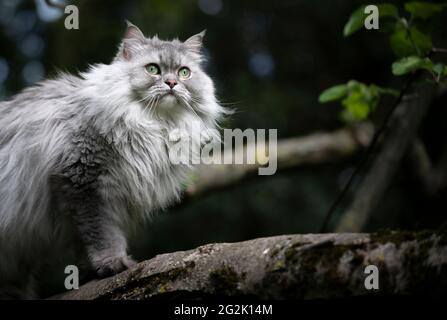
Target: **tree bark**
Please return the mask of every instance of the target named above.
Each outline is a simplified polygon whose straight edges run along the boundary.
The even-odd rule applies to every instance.
[[[336,228],[336,232],[357,232],[362,231],[369,218],[375,210],[379,202],[384,199],[387,189],[400,166],[403,158],[410,146],[417,136],[417,131],[425,116],[435,92],[435,87],[426,85],[418,89],[417,93],[405,96],[402,102],[397,107],[383,139],[383,143],[371,166],[368,170],[360,185],[354,194],[352,202],[341,218]]]
[[[427,152],[424,144],[421,139],[414,139],[407,156],[413,174],[416,178],[417,182],[422,186],[422,190],[429,196],[432,196],[438,193],[447,186],[447,145],[436,163],[433,162]]]
[[[150,260],[142,262],[122,273],[110,278],[89,282],[78,289],[60,294],[50,299],[201,299],[238,297],[268,299],[298,299],[343,298],[365,295],[426,295],[434,297],[441,297],[447,293],[447,238],[445,234],[437,234],[429,232],[412,232],[400,231],[374,234],[322,234],[288,235],[257,239],[236,243],[208,244],[192,250],[159,255]],[[379,289],[365,289],[365,268],[368,264],[377,266],[379,273]]]
[[[283,139],[279,140],[277,146],[277,161],[278,171],[293,168],[318,165],[340,161],[350,158],[370,143],[374,130],[373,125],[367,121],[353,126],[340,129],[333,132],[323,132],[311,134],[306,136]],[[203,165],[199,166],[185,192],[185,200],[196,197],[204,193],[208,194],[209,192],[231,186],[247,178],[256,176],[259,168],[263,166],[263,160],[268,160],[268,155],[263,159],[257,158],[256,164],[237,164]],[[232,150],[233,155],[242,154],[246,152],[247,147]],[[257,155],[264,155],[266,152],[254,146]]]

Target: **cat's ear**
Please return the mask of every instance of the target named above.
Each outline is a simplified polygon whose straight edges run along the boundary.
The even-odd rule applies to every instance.
[[[146,39],[144,35],[139,28],[130,22],[126,20],[127,25],[126,30],[122,39],[122,43],[120,53],[124,59],[129,60],[137,47],[140,45],[144,44]]]
[[[203,31],[197,34],[192,36],[185,41],[184,43],[188,49],[196,53],[200,54],[203,44],[203,39],[206,33],[206,30],[203,30]]]

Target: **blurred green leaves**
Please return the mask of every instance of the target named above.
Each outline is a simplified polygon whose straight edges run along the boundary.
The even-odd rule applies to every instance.
[[[353,12],[348,21],[344,27],[343,34],[346,37],[351,35],[362,28],[364,24],[364,21],[368,14],[365,14],[365,10],[366,6],[362,6]],[[398,17],[398,11],[397,6],[387,3],[377,5],[379,12],[379,18],[386,17]]]
[[[389,17],[393,19],[384,24],[383,31],[389,34],[389,44],[395,56],[399,59],[392,64],[391,70],[393,75],[402,76],[420,70],[428,70],[435,82],[440,82],[443,77],[447,76],[447,66],[441,63],[436,63],[428,56],[433,48],[431,32],[433,22],[430,18],[439,13],[447,7],[445,4],[437,4],[426,2],[412,1],[404,4],[404,9],[410,17],[400,15],[399,10],[395,5],[389,3],[377,4],[379,18]],[[377,106],[381,95],[392,95],[396,96],[400,94],[396,90],[380,87],[374,84],[367,85],[358,81],[352,80],[345,84],[336,85],[325,90],[319,95],[319,103],[325,103],[339,101],[344,108],[341,118],[346,121],[356,121],[366,119]],[[362,28],[368,15],[364,13],[366,6],[362,6],[352,13],[344,27],[343,34],[346,38]]]
[[[434,64],[432,60],[428,58],[422,58],[415,56],[411,56],[400,59],[392,64],[392,73],[397,76],[399,76],[414,72],[418,70],[425,70],[429,72],[432,76],[435,82],[440,82],[443,76],[447,76],[447,66],[441,63]]]
[[[446,4],[437,4],[425,2],[421,2],[415,1],[413,2],[409,2],[404,5],[405,10],[412,14],[413,17],[418,18],[426,19],[432,17],[433,15],[441,13],[442,11],[446,6]]]
[[[394,54],[398,57],[403,57],[415,54],[419,55],[428,53],[432,48],[432,42],[431,35],[419,31],[417,27],[413,26],[409,27],[406,20],[401,20],[396,23],[394,28],[391,34],[389,39],[391,48]]]
[[[390,17],[396,18],[391,28],[387,28],[390,33],[390,44],[393,51],[397,57],[404,57],[413,54],[426,54],[432,47],[432,42],[431,35],[420,31],[417,22],[418,19],[426,19],[442,11],[445,5],[422,2],[410,2],[405,4],[405,8],[411,15],[410,20],[400,16],[398,8],[395,5],[387,3],[377,5],[379,13],[379,18]],[[346,38],[362,28],[367,14],[364,13],[366,6],[362,6],[353,12],[344,27],[343,33]]]
[[[434,66],[432,61],[428,58],[423,58],[416,56],[408,56],[410,57],[405,57],[397,61],[392,64],[392,73],[397,76],[399,76],[413,72],[420,69],[432,70]]]
[[[443,76],[447,76],[447,66],[443,64],[439,63],[435,65],[434,65],[432,69],[435,74],[439,77]]]
[[[432,37],[430,33],[426,31],[427,28],[422,27],[427,25],[426,19],[430,18],[435,15],[440,13],[447,6],[444,4],[437,4],[426,2],[421,2],[416,1],[412,2],[408,2],[404,6],[405,9],[410,15],[409,19],[403,17],[399,17],[390,36],[390,44],[394,54],[398,57],[403,57],[415,54],[420,56],[425,55],[432,49]],[[432,20],[428,22],[431,24]]]
[[[347,122],[360,120],[364,120],[369,116],[370,112],[374,110],[378,103],[381,95],[392,95],[397,96],[399,93],[393,89],[383,88],[373,84],[369,85],[353,80],[347,82],[349,83],[337,85],[327,89],[320,94],[319,99],[319,103],[326,103],[341,100],[341,103],[344,108],[342,115],[342,119]]]
[[[347,85],[343,84],[341,85],[337,85],[327,89],[319,95],[319,102],[321,103],[325,103],[335,101],[340,99],[346,96],[348,91]]]

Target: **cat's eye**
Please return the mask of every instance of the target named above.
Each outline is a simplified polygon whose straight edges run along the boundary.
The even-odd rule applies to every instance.
[[[148,64],[146,67],[147,72],[152,75],[156,75],[160,74],[160,69],[158,65],[154,64]]]
[[[183,68],[180,68],[178,72],[178,76],[183,79],[185,79],[189,78],[191,74],[191,70],[190,69],[186,67],[181,67]]]

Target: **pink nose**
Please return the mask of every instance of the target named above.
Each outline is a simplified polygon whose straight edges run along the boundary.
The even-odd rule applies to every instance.
[[[172,79],[169,79],[164,82],[172,89],[173,87],[174,89],[175,84],[176,86],[177,84],[176,80]]]

